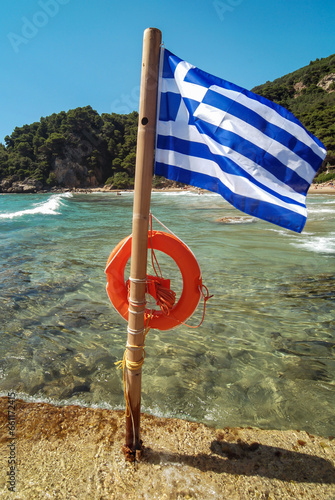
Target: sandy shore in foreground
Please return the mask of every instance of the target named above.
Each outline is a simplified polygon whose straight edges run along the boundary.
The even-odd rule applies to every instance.
[[[235,428],[215,429],[199,424],[176,419],[158,418],[143,414],[141,424],[144,454],[140,462],[133,464],[125,462],[121,448],[124,443],[124,412],[85,408],[76,406],[58,407],[43,403],[27,403],[17,399],[15,406],[15,442],[8,434],[8,397],[1,397],[0,405],[0,498],[31,499],[55,498],[60,499],[199,499],[307,499],[335,499],[335,439],[316,437],[305,432],[293,431],[269,431],[250,428]],[[10,455],[15,458],[15,469],[11,473],[15,481],[15,493],[8,492],[8,480],[10,469],[8,462]]]

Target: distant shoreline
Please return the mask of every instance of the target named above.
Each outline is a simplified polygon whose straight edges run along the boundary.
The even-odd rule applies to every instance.
[[[308,192],[308,194],[335,194],[335,186],[328,183],[326,184],[312,184],[309,189]]]
[[[47,192],[64,192],[69,191],[75,193],[85,193],[100,192],[113,193],[120,194],[126,192],[133,192],[133,189],[127,189],[123,190],[117,189],[111,189],[105,186],[97,186],[99,187],[77,188],[66,188],[54,189]],[[198,188],[191,186],[180,187],[170,186],[172,187],[156,188],[152,188],[152,192],[191,192],[200,194],[207,193],[212,193],[211,191],[207,191],[204,189]],[[328,194],[335,195],[335,186],[330,182],[322,184],[312,184],[308,190],[308,194]]]
[[[69,192],[77,194],[98,192],[120,194],[135,191],[132,189],[111,189],[106,186],[97,186],[95,187],[84,187],[80,188],[68,187],[60,187],[33,191],[13,192],[14,191],[8,192],[5,191],[0,194],[55,194]],[[191,186],[180,187],[170,186],[172,187],[152,188],[152,192],[189,192],[201,194],[213,192]],[[308,190],[308,194],[324,194],[335,195],[335,183],[328,182],[324,184],[312,184]]]
[[[211,191],[207,191],[203,189],[192,187],[165,187],[163,188],[152,188],[152,192],[191,192],[200,194],[207,193],[212,193]],[[328,194],[335,195],[335,185],[331,185],[331,182],[326,184],[312,184],[308,190],[308,194]],[[114,193],[133,192],[133,189],[118,190],[114,189],[109,189],[105,187],[91,187],[89,188],[78,188],[70,189],[70,191],[74,193],[81,193],[85,192],[89,193],[94,192],[109,192]],[[65,191],[69,191],[69,189],[62,188],[61,192]]]

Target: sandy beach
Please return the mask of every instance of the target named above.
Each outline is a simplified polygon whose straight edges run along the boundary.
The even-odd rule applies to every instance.
[[[335,183],[329,182],[321,184],[312,184],[308,190],[308,194],[328,194],[335,195]],[[100,187],[83,188],[79,188],[73,189],[73,192],[81,193],[90,192],[111,192],[117,194],[122,194],[122,190],[111,189],[109,186],[98,186]],[[160,189],[154,188],[152,190],[153,192],[176,191],[189,191],[196,192],[200,194],[206,192],[205,190],[188,186],[186,187],[180,187],[170,186],[172,187],[158,188]],[[54,189],[55,192],[61,191],[62,192],[66,190],[61,188],[62,189]]]
[[[8,398],[3,396],[0,400],[0,450],[1,454],[0,499],[43,499],[47,498],[68,499],[207,499],[308,499],[335,499],[335,440],[331,437],[317,437],[302,431],[273,431],[250,428],[236,428],[214,429],[201,424],[175,419],[158,418],[143,414],[141,424],[144,453],[140,462],[126,463],[121,449],[124,442],[124,412],[86,408],[76,406],[58,407],[45,403],[29,403],[16,399],[14,415],[15,427],[14,435],[9,433],[8,420]],[[9,477],[13,480],[15,492],[9,491]],[[11,471],[8,462],[10,458],[16,462]]]
[[[328,183],[320,184],[312,184],[309,189],[308,194],[335,194],[335,185],[331,182],[326,182]]]

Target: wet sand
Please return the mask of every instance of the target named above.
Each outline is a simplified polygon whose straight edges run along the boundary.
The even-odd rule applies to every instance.
[[[124,443],[124,412],[86,408],[76,406],[58,407],[45,403],[27,403],[17,399],[15,406],[15,442],[8,433],[8,397],[1,397],[0,405],[0,498],[9,499],[152,499],[260,499],[335,499],[335,439],[314,436],[302,431],[272,431],[249,428],[236,428],[214,429],[201,424],[175,419],[158,418],[148,415],[142,415],[141,425],[144,453],[140,462],[132,463],[125,462],[121,448]],[[11,477],[15,479],[15,493],[8,491],[8,460],[10,449],[15,461],[15,468]]]

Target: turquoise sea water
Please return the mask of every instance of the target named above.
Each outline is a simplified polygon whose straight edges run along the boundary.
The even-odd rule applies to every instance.
[[[216,426],[254,426],[277,429],[299,429],[326,436],[335,433],[334,361],[335,331],[334,307],[335,291],[335,196],[320,195],[308,197],[309,216],[304,232],[300,235],[241,214],[216,194],[177,193],[152,193],[152,213],[190,246],[199,261],[204,282],[214,296],[208,303],[205,321],[199,329],[190,329],[185,326],[166,332],[151,330],[147,337],[142,383],[142,410],[160,416],[173,416],[202,422]],[[19,398],[66,404],[73,403],[117,409],[124,407],[121,371],[116,370],[114,363],[122,357],[126,340],[126,324],[111,305],[106,294],[105,264],[113,247],[131,231],[133,193],[49,194],[31,195],[0,195],[0,240],[1,258],[0,277],[0,395],[14,390]],[[176,270],[170,261],[159,255],[164,272],[178,292],[181,285]],[[195,325],[202,317],[201,307],[189,322]],[[217,222],[224,216],[225,223]]]

